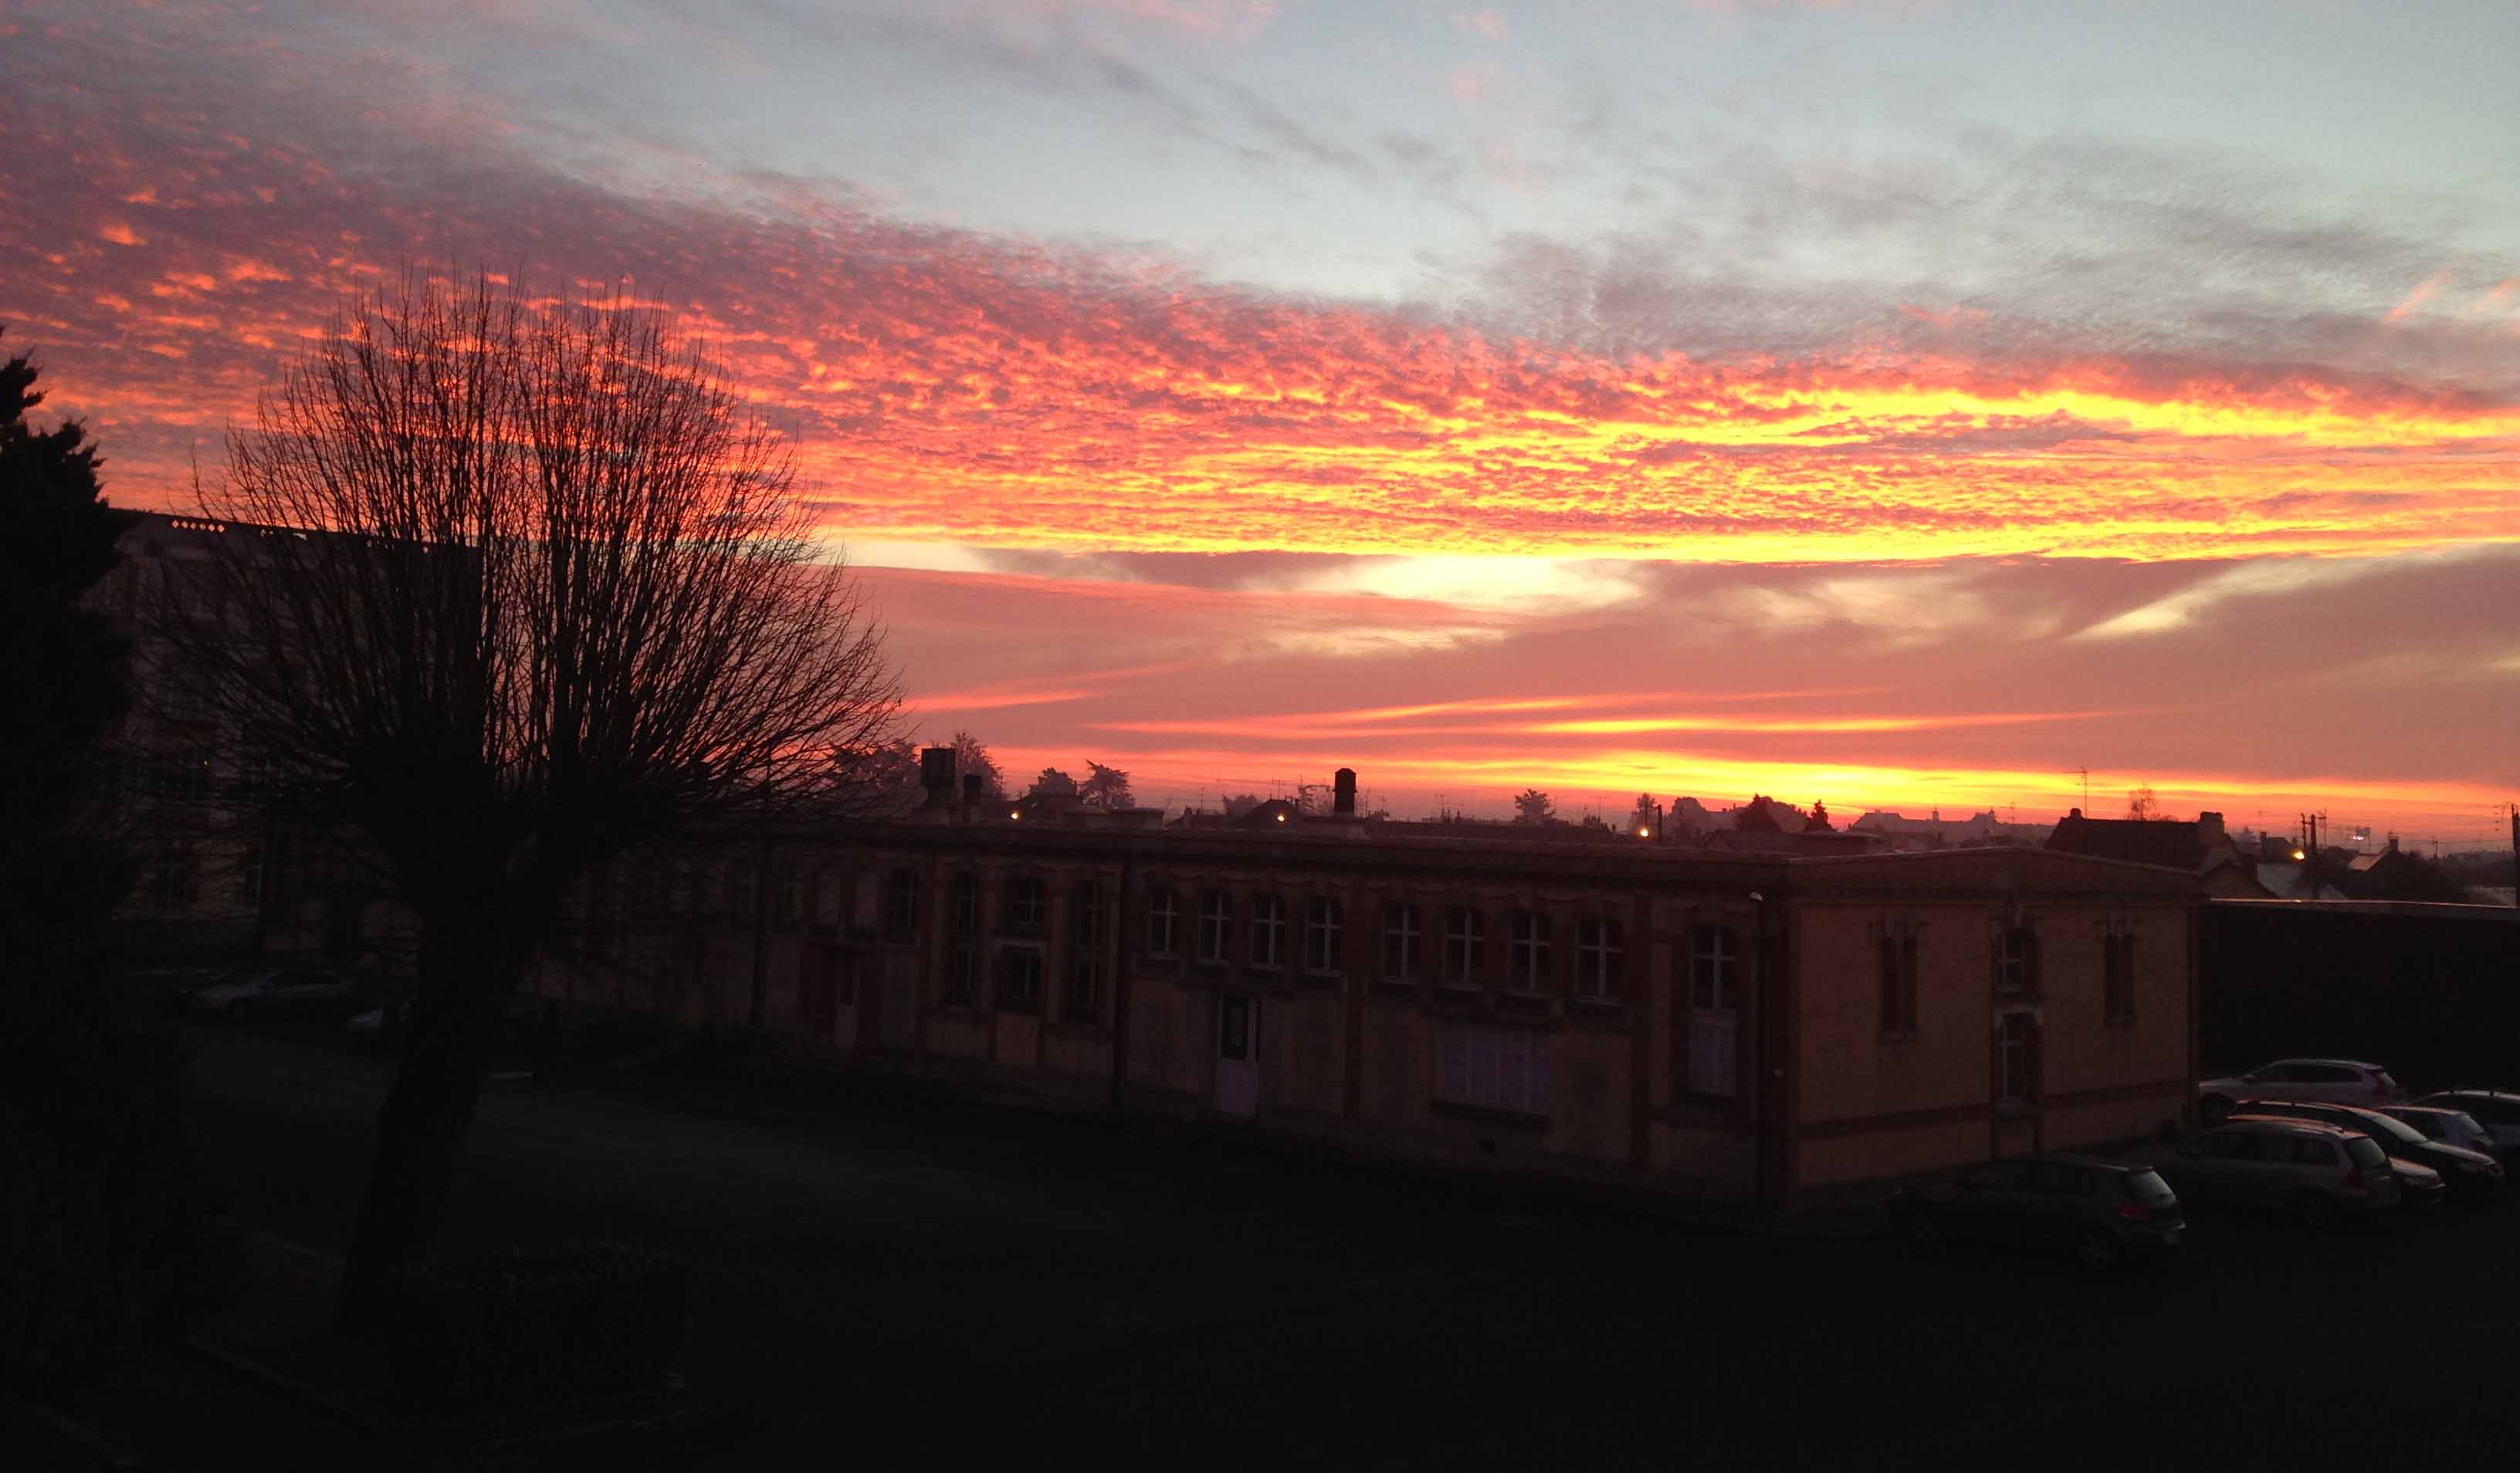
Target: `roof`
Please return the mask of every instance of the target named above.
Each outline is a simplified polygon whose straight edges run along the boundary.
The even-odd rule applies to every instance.
[[[2191,870],[2203,868],[2211,852],[2201,824],[2189,822],[2091,819],[2076,812],[2058,821],[2045,845],[2048,850]]]
[[[2335,1124],[2290,1116],[2256,1115],[2243,1112],[2234,1114],[2227,1118],[2225,1125],[2273,1126],[2306,1132],[2322,1134],[2339,1138],[2356,1138],[2362,1134]]]

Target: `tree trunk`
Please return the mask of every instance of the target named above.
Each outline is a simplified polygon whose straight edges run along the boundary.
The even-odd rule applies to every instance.
[[[475,915],[433,925],[424,917],[418,980],[399,1068],[379,1115],[378,1147],[338,1291],[335,1322],[343,1332],[364,1337],[376,1331],[383,1285],[393,1271],[423,1261],[434,1246],[458,1154],[469,1132],[503,1008],[521,975],[521,959],[481,934],[483,921]]]

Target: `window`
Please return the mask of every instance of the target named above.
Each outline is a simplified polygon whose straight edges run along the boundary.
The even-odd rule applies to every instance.
[[[981,890],[978,876],[968,872],[957,872],[951,880],[949,922],[956,937],[976,937],[981,931]]]
[[[1220,891],[1205,891],[1200,894],[1196,960],[1202,963],[1222,964],[1230,960],[1230,940],[1232,924],[1232,906],[1230,894]]]
[[[731,919],[748,922],[756,915],[755,872],[752,863],[739,859],[728,862],[723,876],[725,890],[723,912]]]
[[[1004,927],[1011,931],[1036,934],[1046,926],[1048,912],[1047,884],[1035,876],[1015,875],[1008,878],[1005,890]]]
[[[1317,896],[1307,902],[1306,914],[1304,966],[1309,973],[1333,975],[1343,972],[1343,903],[1336,899]]]
[[[779,919],[782,925],[790,927],[802,924],[805,916],[806,901],[805,877],[801,870],[792,865],[782,865],[777,872],[776,893],[779,898]]]
[[[1879,992],[1879,1031],[1884,1038],[1912,1039],[1918,1036],[1917,1011],[1917,979],[1919,939],[1913,935],[1886,934],[1878,941]]]
[[[2008,1105],[2028,1104],[2035,1096],[2035,1069],[2033,1056],[2036,1024],[2034,1014],[2027,1012],[2011,1012],[2002,1015],[1999,1040],[2001,1101]]]
[[[2028,1190],[2051,1196],[2088,1198],[2097,1194],[2097,1175],[2090,1168],[2060,1162],[2043,1161],[2032,1163],[2028,1181]]]
[[[1548,1112],[1548,1078],[1545,1036],[1527,1030],[1447,1022],[1438,1032],[1435,1091],[1437,1100],[1542,1116]]]
[[[1103,899],[1101,883],[1091,879],[1078,882],[1071,895],[1072,919],[1069,966],[1062,1002],[1062,1014],[1072,1021],[1099,1022],[1102,1013]]]
[[[1281,967],[1284,964],[1285,917],[1283,899],[1272,893],[1252,896],[1249,964],[1256,967]]]
[[[151,890],[153,902],[159,911],[187,911],[194,903],[198,894],[194,855],[187,846],[171,844],[160,851],[152,878]]]
[[[238,900],[248,907],[258,907],[262,898],[264,879],[264,850],[258,845],[246,847],[240,860],[238,870]]]
[[[976,942],[957,939],[950,954],[942,1002],[950,1005],[968,1007],[976,1005],[980,965],[980,952]]]
[[[1609,916],[1586,916],[1579,925],[1578,947],[1577,997],[1598,1002],[1618,1001],[1622,995],[1622,930],[1619,921]]]
[[[1485,967],[1484,953],[1485,915],[1470,907],[1457,906],[1446,910],[1443,979],[1448,985],[1470,988],[1480,985]]]
[[[2130,934],[2103,937],[2104,1021],[2115,1024],[2133,1023],[2135,1017],[2135,979],[2134,957],[2135,937]]]
[[[1691,943],[1688,1087],[1693,1093],[1729,1097],[1734,1094],[1738,980],[1737,975],[1738,940],[1732,928],[1712,924],[1694,925]]]
[[[918,874],[910,869],[895,869],[888,873],[886,887],[886,926],[888,939],[898,943],[914,940],[917,932],[919,912]]]
[[[1179,900],[1177,892],[1169,886],[1155,886],[1148,891],[1147,948],[1148,955],[1158,957],[1171,957],[1176,954],[1179,914]]]
[[[1518,909],[1510,915],[1508,928],[1508,986],[1510,991],[1529,994],[1547,992],[1549,984],[1551,931],[1549,916],[1537,912]]]
[[[2004,929],[1998,940],[1995,955],[1996,986],[2001,994],[2019,994],[2034,992],[2037,986],[2037,945],[2035,936],[2028,928],[2015,926]]]
[[[1415,980],[1419,974],[1421,938],[1418,910],[1417,906],[1391,901],[1383,907],[1381,949],[1381,971],[1384,978],[1392,980]]]
[[[1039,1009],[1045,969],[1043,953],[1036,947],[1011,946],[1002,950],[997,1004],[1001,1009],[1030,1012]]]

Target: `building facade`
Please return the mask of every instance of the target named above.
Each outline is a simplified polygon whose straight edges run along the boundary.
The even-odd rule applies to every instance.
[[[1254,827],[1158,827],[1158,815],[1089,816],[1031,826],[963,809],[832,838],[800,834],[598,877],[578,908],[584,944],[544,969],[536,985],[553,998],[773,1029],[805,1049],[1140,1107],[1210,1113],[1415,1156],[1648,1180],[1706,1196],[1778,1201],[1815,1189],[2024,1150],[2130,1139],[2183,1117],[2193,1094],[2195,877],[2165,870],[2016,848],[1817,859],[1413,835],[1405,826],[1293,815]]]

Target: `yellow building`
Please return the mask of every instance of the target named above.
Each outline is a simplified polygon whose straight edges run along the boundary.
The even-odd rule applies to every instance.
[[[550,996],[778,1030],[801,1049],[1138,1107],[1213,1113],[1409,1155],[1646,1180],[1709,1196],[1780,1200],[1818,1188],[2032,1149],[2085,1146],[2149,1135],[2185,1114],[2194,1091],[2193,874],[2018,847],[1817,859],[1714,854],[1646,842],[1549,841],[1504,826],[1476,838],[1366,820],[1265,813],[1252,823],[1154,827],[1155,815],[1082,815],[1032,825],[938,803],[913,821],[826,839],[804,833],[601,877],[581,906],[584,945],[540,979]]]

